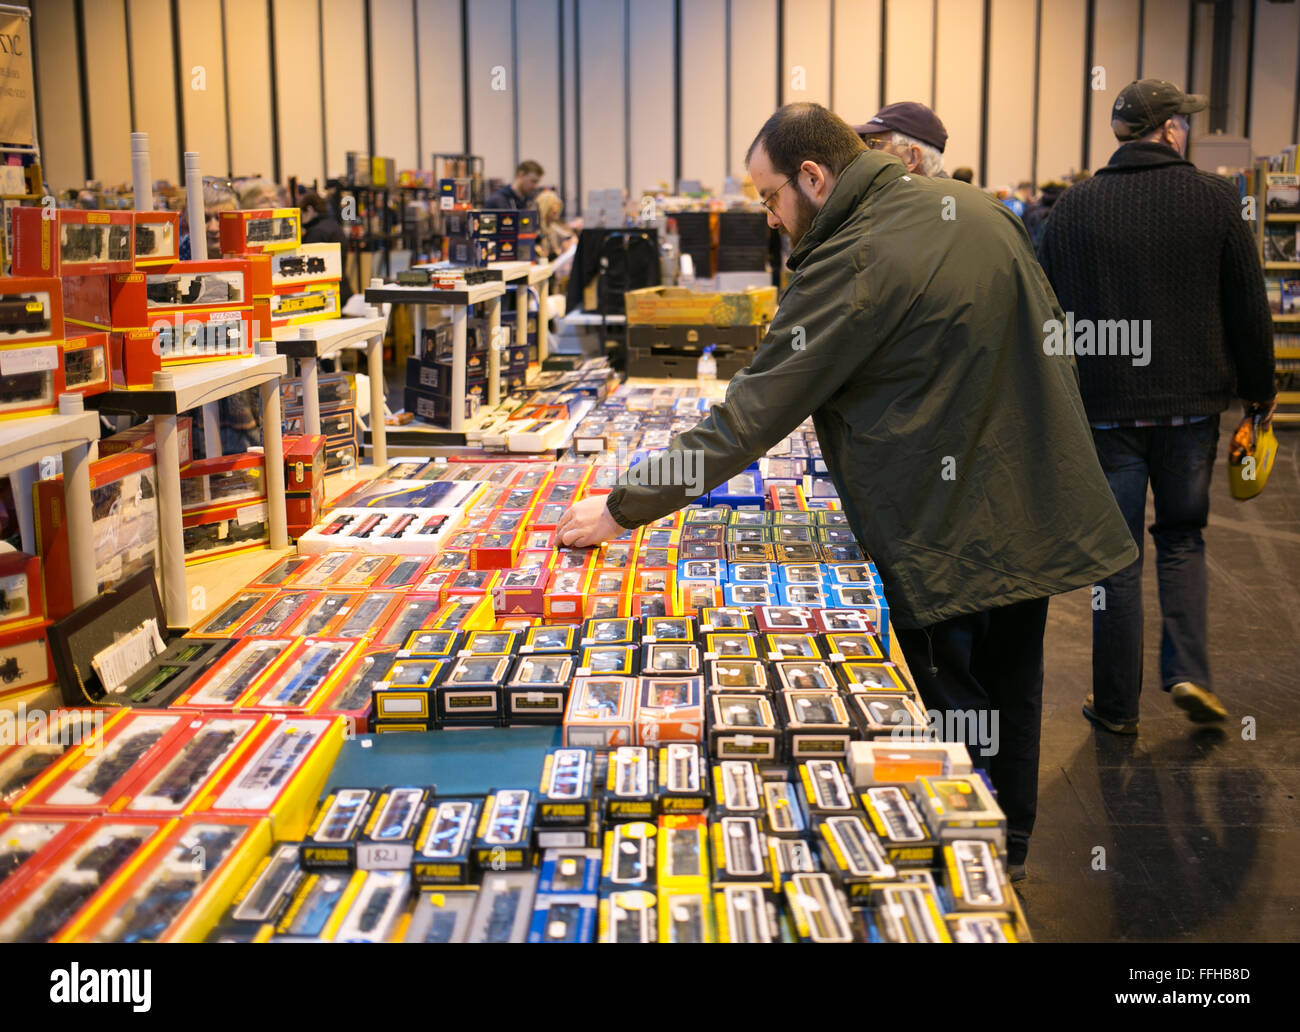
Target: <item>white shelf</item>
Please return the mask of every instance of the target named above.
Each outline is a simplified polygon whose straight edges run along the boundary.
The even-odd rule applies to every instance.
[[[197,364],[170,367],[155,375],[154,387],[145,389],[113,390],[88,398],[87,404],[101,411],[126,412],[144,415],[176,415],[257,386],[285,375],[287,362],[283,355],[271,354],[238,359],[226,359]]]
[[[481,303],[505,295],[505,286],[503,282],[487,282],[455,290],[443,290],[422,286],[406,286],[395,284],[368,287],[364,293],[366,302],[372,304],[390,303],[420,305],[468,305]]]
[[[280,355],[295,357],[327,357],[347,348],[365,346],[375,335],[384,333],[387,321],[383,316],[342,318],[297,326],[283,327],[272,331]]]
[[[0,421],[0,475],[6,475],[39,462],[42,458],[63,452],[77,446],[86,446],[98,440],[100,435],[99,416],[91,410],[68,415],[59,414],[26,418],[16,418]]]

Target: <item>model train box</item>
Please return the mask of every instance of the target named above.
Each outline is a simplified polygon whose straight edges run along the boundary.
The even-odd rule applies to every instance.
[[[140,451],[155,452],[156,440],[152,422],[147,422],[140,425],[122,430],[108,437],[101,439],[98,444],[100,459],[128,451]],[[176,419],[176,436],[179,461],[183,465],[193,460],[192,434],[192,418],[186,415],[178,415]]]
[[[314,243],[302,245],[292,251],[281,251],[270,255],[270,273],[273,286],[279,287],[311,282],[338,282],[342,274],[340,247],[339,243]]]
[[[313,282],[276,287],[270,299],[270,319],[272,328],[301,325],[318,321],[338,318],[341,312],[339,288],[337,282]]]
[[[64,391],[88,396],[108,390],[111,386],[110,379],[109,335],[103,332],[93,333],[81,333],[63,340]]]
[[[56,341],[64,338],[64,324],[61,282],[57,277],[2,277],[0,281],[0,343],[31,343],[48,340]]]
[[[65,379],[63,346],[58,342],[37,344],[0,344],[0,417],[52,414],[58,410],[58,395],[64,391]]]
[[[230,256],[252,253],[294,250],[301,246],[301,213],[297,207],[220,212],[220,242],[222,254]]]
[[[131,211],[99,211],[55,209],[52,219],[45,208],[21,207],[12,210],[13,247],[12,269],[15,276],[83,276],[131,272],[134,258],[133,236],[134,216]]]
[[[134,212],[135,237],[134,246],[134,264],[137,269],[157,265],[168,264],[179,260],[180,229],[179,224],[179,212],[147,210]]]
[[[101,592],[147,566],[160,567],[155,455],[147,452],[130,452],[103,458],[90,464],[93,551],[95,556],[97,590]],[[62,618],[73,610],[63,477],[38,481],[34,487],[34,511],[38,549],[43,561],[47,615],[52,619]]]

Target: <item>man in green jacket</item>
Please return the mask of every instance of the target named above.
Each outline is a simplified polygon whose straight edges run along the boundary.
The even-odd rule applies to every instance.
[[[855,535],[880,570],[899,642],[924,700],[944,729],[967,741],[976,765],[988,771],[1009,821],[1008,862],[1021,877],[1036,808],[1044,630],[1049,596],[1093,583],[1134,561],[1136,550],[1097,461],[1079,394],[1073,357],[1044,346],[1053,321],[1064,319],[1018,217],[971,185],[910,174],[897,157],[866,149],[850,126],[817,104],[792,104],[773,114],[752,143],[746,163],[775,226],[790,234],[792,278],[753,365],[730,380],[725,401],[669,448],[694,454],[695,465],[659,454],[631,471],[610,495],[580,501],[560,519],[559,536],[564,545],[590,546],[679,509],[699,494],[700,481],[672,484],[671,469],[701,470],[705,488],[725,482],[783,438],[811,413],[825,460]]]

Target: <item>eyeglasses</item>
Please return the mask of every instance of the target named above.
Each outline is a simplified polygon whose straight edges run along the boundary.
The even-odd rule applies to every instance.
[[[869,137],[864,139],[865,146],[871,150],[884,150],[889,146],[890,140],[888,137]]]
[[[767,198],[762,201],[763,206],[771,213],[775,214],[772,204],[780,190],[797,178],[797,173],[790,177],[773,191]]]

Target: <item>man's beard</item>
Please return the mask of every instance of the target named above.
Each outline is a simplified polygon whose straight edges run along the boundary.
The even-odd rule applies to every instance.
[[[793,223],[785,227],[787,234],[790,238],[792,247],[796,247],[808,230],[818,211],[812,200],[805,195],[796,185],[795,194],[796,214]]]

